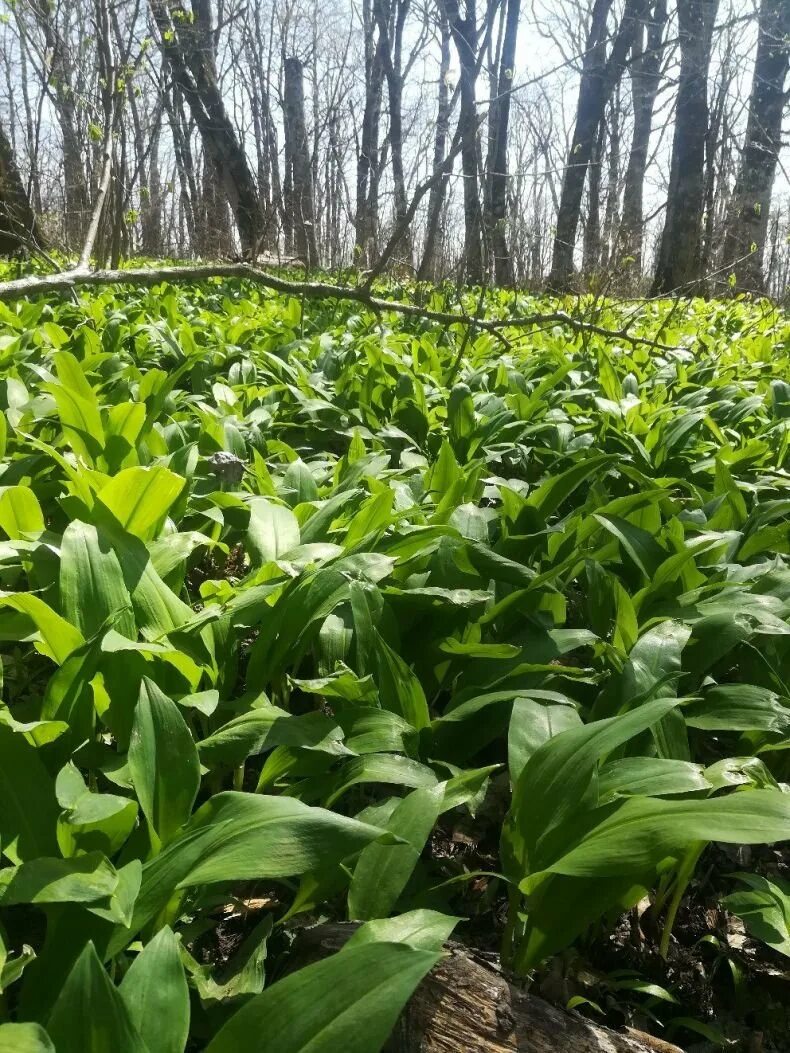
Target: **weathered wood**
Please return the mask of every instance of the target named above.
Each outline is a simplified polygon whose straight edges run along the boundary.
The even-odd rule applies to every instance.
[[[471,958],[460,945],[449,944],[447,956],[435,967],[418,988],[397,1025],[386,1048],[386,1053],[683,1053],[678,1047],[639,1033],[622,1034],[592,1023],[576,1013],[563,1011],[510,983],[502,976]],[[355,925],[319,925],[302,933],[294,947],[294,961],[297,968],[337,951],[354,930]]]

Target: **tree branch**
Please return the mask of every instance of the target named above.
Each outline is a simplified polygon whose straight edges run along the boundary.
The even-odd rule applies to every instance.
[[[8,302],[30,296],[71,291],[82,286],[97,287],[117,284],[153,286],[163,283],[194,283],[216,278],[242,279],[273,291],[312,300],[336,300],[357,302],[378,313],[391,312],[447,326],[458,324],[497,334],[504,330],[556,325],[563,326],[576,332],[598,335],[634,346],[645,346],[664,351],[674,351],[675,346],[662,343],[653,338],[630,333],[627,328],[613,330],[577,318],[563,310],[502,318],[482,318],[458,312],[431,310],[412,303],[386,299],[373,295],[365,286],[344,286],[321,282],[288,280],[246,263],[190,265],[87,271],[79,267],[49,275],[34,275],[0,283],[0,302]]]

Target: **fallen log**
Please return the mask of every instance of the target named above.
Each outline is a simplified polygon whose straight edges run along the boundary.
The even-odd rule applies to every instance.
[[[385,1049],[385,1053],[684,1053],[679,1047],[632,1029],[627,1035],[593,1023],[577,1013],[558,1009],[539,997],[524,991],[493,970],[476,961],[458,943],[446,946],[447,954],[422,982],[401,1017]],[[298,968],[338,950],[355,929],[353,924],[327,924],[304,930],[294,945],[292,963]]]

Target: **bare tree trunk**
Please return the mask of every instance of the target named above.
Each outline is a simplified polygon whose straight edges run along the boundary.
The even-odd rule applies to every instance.
[[[260,206],[257,189],[242,146],[226,110],[215,67],[210,0],[193,0],[193,20],[174,18],[164,0],[150,0],[151,7],[161,38],[161,45],[170,65],[174,79],[183,93],[201,137],[205,153],[211,163],[235,217],[243,254],[252,257],[257,253],[261,226]]]
[[[660,72],[664,47],[663,39],[667,17],[667,0],[655,0],[646,22],[647,27],[645,44],[645,25],[640,25],[637,31],[637,39],[632,50],[631,83],[634,114],[634,124],[623,194],[621,231],[620,242],[624,256],[633,258],[637,274],[641,275],[643,247],[643,194],[653,116],[660,79]]]
[[[433,171],[437,171],[445,157],[449,135],[450,111],[450,95],[448,81],[450,66],[450,48],[451,34],[446,12],[442,9],[440,13],[441,53],[439,75],[437,112],[433,158]],[[429,194],[424,252],[417,276],[420,281],[431,279],[435,280],[437,275],[437,242],[447,179],[442,179],[433,186]]]
[[[613,100],[610,106],[608,126],[609,134],[606,205],[604,217],[600,266],[603,271],[617,265],[615,244],[618,236],[620,188],[620,143],[621,99],[620,86],[618,82]]]
[[[690,294],[698,290],[700,275],[705,153],[705,146],[709,123],[707,80],[711,57],[712,33],[719,0],[678,0],[679,37],[681,58],[669,187],[665,223],[661,239],[653,288],[654,296],[679,291]]]
[[[81,141],[79,117],[76,102],[75,79],[68,42],[63,38],[53,19],[53,8],[44,0],[31,0],[30,6],[43,34],[49,58],[49,71],[54,103],[62,138],[65,209],[64,235],[67,249],[74,250],[82,245],[90,216],[90,196]]]
[[[588,200],[588,207],[583,240],[582,263],[583,273],[590,279],[598,270],[600,265],[601,245],[600,203],[602,176],[601,169],[605,126],[603,120],[600,125],[589,163]]]
[[[307,139],[304,106],[303,66],[298,58],[291,56],[284,60],[284,104],[286,137],[291,168],[292,207],[296,254],[313,270],[319,265],[314,218],[314,192],[312,171]]]
[[[404,27],[411,0],[394,0],[394,27],[390,35],[390,13],[385,0],[374,0],[374,11],[382,44],[382,54],[388,90],[389,120],[389,134],[395,205],[395,226],[402,225],[408,208],[403,157],[403,130],[402,107],[403,81],[402,66],[402,47]],[[403,251],[410,263],[411,251],[411,239],[407,225],[402,237]]]
[[[375,244],[377,233],[377,173],[379,165],[379,135],[384,74],[383,43],[380,35],[375,39],[376,22],[371,9],[371,0],[363,0],[362,8],[365,56],[365,104],[362,120],[361,137],[357,167],[356,204],[356,256],[363,265],[370,265],[375,255]]]
[[[722,134],[727,98],[732,81],[731,49],[729,45],[722,65],[713,106],[709,118],[709,126],[705,142],[705,160],[703,222],[703,232],[700,259],[700,275],[703,283],[706,279],[709,265],[714,255],[717,177],[719,173],[719,161],[722,157],[724,145]]]
[[[645,7],[645,0],[626,0],[624,12],[607,61],[606,56],[607,22],[612,6],[612,0],[595,0],[585,50],[578,101],[576,124],[564,174],[549,283],[556,291],[568,290],[573,274],[573,260],[584,186],[599,127],[616,82],[620,77],[638,25]]]
[[[790,65],[790,4],[785,0],[761,0],[758,45],[750,102],[745,145],[728,219],[728,229],[723,252],[724,265],[736,275],[736,289],[762,292],[765,287],[762,265],[765,248],[771,198],[781,140],[783,109],[788,97],[784,90],[784,84]]]
[[[506,19],[495,98],[492,103],[489,119],[492,133],[487,180],[486,209],[490,243],[494,259],[494,276],[497,286],[512,285],[514,281],[513,262],[508,247],[506,230],[507,222],[508,183],[507,154],[511,93],[515,67],[518,30],[520,15],[520,0],[507,0]]]
[[[34,213],[14,156],[10,141],[3,127],[0,124],[0,253],[8,254],[23,246],[41,244],[40,238]]]
[[[462,138],[461,158],[464,192],[464,269],[467,280],[474,285],[484,281],[484,265],[482,247],[483,226],[478,181],[478,145],[477,130],[478,126],[475,91],[477,75],[478,39],[475,0],[467,0],[465,17],[461,16],[458,0],[445,0],[445,5],[460,65],[461,105],[459,124]]]

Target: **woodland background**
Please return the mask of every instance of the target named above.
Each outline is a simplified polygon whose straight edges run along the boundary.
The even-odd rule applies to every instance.
[[[763,291],[782,299],[790,281],[790,183],[787,177],[788,68],[790,61],[790,1],[780,0],[461,0],[186,0],[5,0],[0,28],[0,215],[3,246],[80,252],[99,200],[103,219],[93,250],[100,265],[138,256],[213,259],[295,256],[310,268],[394,270],[426,280],[609,291],[624,295]]]

